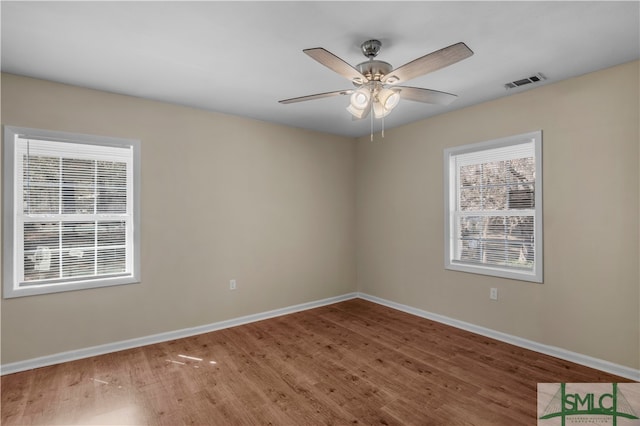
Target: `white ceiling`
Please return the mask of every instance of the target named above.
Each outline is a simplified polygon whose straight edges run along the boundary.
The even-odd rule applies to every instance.
[[[503,84],[541,72],[548,78],[543,85],[640,58],[640,2],[557,2],[459,2],[455,1],[291,2],[55,2],[23,2],[1,1],[2,71],[156,100],[353,137],[370,133],[370,120],[353,121],[346,109],[348,97],[340,96],[287,105],[278,104],[277,100],[354,87],[348,81],[302,53],[303,48],[323,47],[353,65],[365,60],[359,44],[374,37],[384,44],[377,58],[397,66],[461,40],[476,53],[459,63],[410,81],[408,85],[455,93],[460,97],[447,107],[403,100],[384,122],[387,129],[452,110],[526,90],[532,86],[507,91]]]

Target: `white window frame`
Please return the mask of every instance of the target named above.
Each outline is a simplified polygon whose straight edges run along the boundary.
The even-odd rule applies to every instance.
[[[451,270],[540,283],[543,283],[543,271],[542,180],[542,130],[478,143],[444,149],[444,185],[445,233],[444,237],[445,255],[445,269]],[[533,142],[534,146],[535,163],[534,206],[533,210],[534,226],[534,265],[532,269],[524,269],[465,262],[456,259],[456,211],[458,204],[458,172],[455,165],[455,157],[460,154],[477,153],[488,150]]]
[[[140,141],[131,139],[116,138],[10,126],[4,126],[3,138],[3,298],[9,298],[136,283],[141,282],[140,271]],[[25,139],[57,143],[62,147],[66,144],[76,144],[78,152],[101,150],[115,147],[128,149],[131,153],[131,170],[127,171],[127,179],[131,181],[127,191],[127,228],[126,245],[128,253],[125,273],[108,276],[98,276],[52,280],[41,283],[21,283],[24,259],[24,234],[21,230],[24,222],[22,210],[22,188],[15,188],[23,181],[16,174],[20,168],[17,162],[20,161],[17,147],[18,139]],[[63,221],[63,213],[52,217],[60,216]]]

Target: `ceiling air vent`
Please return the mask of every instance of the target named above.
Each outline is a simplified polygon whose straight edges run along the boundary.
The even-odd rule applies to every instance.
[[[538,83],[538,82],[546,80],[546,77],[542,73],[538,73],[534,75],[527,78],[522,79],[507,83],[504,85],[506,89],[511,89],[534,83]]]

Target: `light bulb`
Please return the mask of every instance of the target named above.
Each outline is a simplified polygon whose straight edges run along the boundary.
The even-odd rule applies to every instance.
[[[350,100],[351,106],[357,109],[365,109],[369,103],[370,98],[371,96],[369,91],[365,88],[361,88],[352,94]]]
[[[380,102],[374,102],[373,106],[373,110],[375,118],[381,118],[387,116],[391,111],[390,109],[386,109]]]
[[[384,88],[379,91],[377,95],[377,99],[386,110],[391,110],[399,103],[400,97],[399,92],[389,89]]]

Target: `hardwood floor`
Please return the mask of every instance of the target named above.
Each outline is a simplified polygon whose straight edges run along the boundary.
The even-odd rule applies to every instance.
[[[359,299],[355,299],[328,306],[192,337],[3,376],[1,382],[1,421],[3,425],[30,424],[234,425],[238,424],[307,425],[327,424],[440,425],[536,425],[537,382],[630,382],[625,379],[500,342]]]

